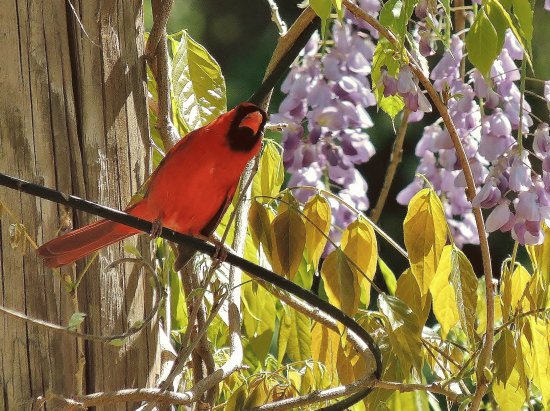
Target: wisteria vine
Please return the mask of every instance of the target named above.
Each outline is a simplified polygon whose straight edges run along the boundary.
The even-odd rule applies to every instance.
[[[308,185],[337,192],[341,198],[361,211],[368,210],[367,181],[354,166],[368,161],[376,153],[367,131],[374,124],[367,110],[376,108],[375,87],[382,87],[384,96],[400,95],[411,113],[408,122],[421,121],[425,112],[431,111],[431,104],[418,86],[418,82],[405,63],[394,78],[383,66],[378,84],[373,84],[372,72],[378,35],[366,23],[357,21],[351,15],[333,24],[329,39],[313,37],[281,86],[286,96],[272,120],[289,125],[283,130],[284,164],[291,176],[289,186]],[[478,191],[472,205],[488,209],[487,231],[511,232],[512,237],[521,244],[540,244],[544,239],[542,223],[550,224],[550,138],[548,125],[534,117],[521,89],[521,67],[525,64],[522,46],[508,29],[502,50],[491,68],[488,82],[477,69],[464,70],[464,42],[460,32],[451,36],[449,45],[431,71],[430,76],[435,88],[444,98],[467,155]],[[457,245],[479,243],[475,219],[464,189],[466,184],[450,137],[440,119],[425,126],[415,151],[418,158],[417,177],[397,195],[397,202],[405,205],[425,184],[430,184],[441,197],[454,240]],[[419,55],[426,57],[436,55],[436,48],[442,44],[434,33],[445,25],[444,10],[426,0],[418,3],[415,9],[416,20],[412,31]],[[339,202],[331,202],[335,227],[344,227],[355,218],[353,212]],[[358,5],[374,17],[380,12],[381,4],[375,0],[359,0]],[[545,81],[543,97],[550,106],[550,81]],[[305,201],[311,192],[298,192],[298,199]],[[339,230],[332,230],[333,239],[337,242]],[[472,11],[465,11],[465,18],[473,17]],[[550,11],[550,0],[546,0],[545,8]]]

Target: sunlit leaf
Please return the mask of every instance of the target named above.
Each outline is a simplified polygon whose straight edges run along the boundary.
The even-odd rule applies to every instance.
[[[431,306],[432,299],[428,293],[423,299],[416,279],[412,274],[411,270],[408,269],[404,272],[403,272],[397,281],[395,296],[404,302],[416,315],[419,322],[419,327],[423,327],[429,315]]]
[[[244,409],[244,404],[248,396],[248,391],[245,384],[242,384],[237,390],[232,393],[224,407],[225,411],[239,411]]]
[[[524,297],[526,289],[531,279],[531,277],[527,270],[521,265],[517,265],[511,274],[507,269],[505,272],[502,279],[501,292],[503,303],[504,311],[503,313],[505,321],[518,311],[521,312],[529,309],[529,304],[528,299]],[[522,306],[518,306],[521,300],[522,302]]]
[[[71,316],[69,320],[69,325],[68,323],[67,329],[71,331],[77,331],[80,326],[83,322],[85,320],[86,314],[81,312],[76,312],[71,315]]]
[[[358,380],[365,376],[367,368],[364,357],[350,344],[340,344],[338,348],[337,359],[338,376],[341,383],[348,384]]]
[[[331,217],[331,208],[326,198],[318,194],[316,194],[309,199],[304,206],[303,212],[306,220],[306,253],[308,262],[313,265],[317,271],[320,258],[327,242],[327,237],[330,229]]]
[[[243,410],[251,409],[258,406],[262,405],[268,402],[269,395],[270,389],[266,380],[263,376],[251,382],[250,386],[249,384],[248,394],[243,406]]]
[[[511,331],[505,328],[501,333],[499,338],[494,347],[494,358],[496,359],[495,363],[494,374],[496,380],[506,385],[511,375],[516,363],[516,355],[514,337]]]
[[[330,378],[337,378],[337,356],[340,343],[340,336],[326,327],[319,323],[315,323],[312,329],[311,337],[312,341],[312,356],[313,360],[318,361],[324,364],[327,370],[326,374],[333,377]]]
[[[347,226],[342,235],[341,247],[345,256],[351,260],[354,264],[348,264],[357,280],[358,278],[361,294],[361,301],[365,306],[369,306],[371,283],[375,276],[378,254],[376,237],[372,226],[363,219],[358,219]]]
[[[387,404],[388,408],[392,411],[401,411],[422,410],[426,410],[430,409],[428,401],[428,396],[426,392],[419,391],[409,392],[404,392],[402,393],[397,391],[392,394],[392,396],[388,399]]]
[[[477,297],[477,278],[470,262],[464,253],[453,244],[451,252],[451,270],[449,279],[454,289],[455,297],[461,326],[467,336],[472,347],[476,345],[475,323],[476,319]]]
[[[403,372],[405,376],[409,375],[411,367],[419,371],[422,363],[421,341],[420,337],[421,331],[417,318],[413,311],[404,303],[396,297],[388,296],[381,293],[378,297],[378,304],[380,311],[384,316],[385,329],[389,339],[391,350],[398,358]]]
[[[278,343],[278,360],[282,364],[285,354],[293,361],[298,361],[311,358],[311,320],[303,314],[287,307],[283,312],[280,324]]]
[[[484,9],[481,9],[477,14],[474,22],[466,36],[466,46],[468,53],[468,59],[484,76],[488,76],[490,68],[497,57],[500,51],[498,47],[498,35],[495,28],[489,19]]]
[[[390,295],[394,295],[396,290],[397,282],[395,275],[392,270],[388,267],[386,263],[379,257],[378,260],[379,267],[381,272],[384,279]]]
[[[426,295],[429,289],[430,284],[436,272],[441,254],[447,240],[448,227],[441,202],[433,190],[429,189],[423,189],[414,196],[409,203],[406,217],[404,223],[404,238],[410,261],[412,273],[416,278],[419,285],[422,297]]]
[[[382,68],[386,68],[389,75],[396,77],[399,71],[399,62],[394,57],[393,47],[389,41],[382,37],[377,43],[373,60],[372,72],[371,72],[373,88],[374,93],[379,107],[393,119],[397,114],[403,110],[404,106],[404,99],[399,95],[384,97],[384,86],[381,80],[381,72]]]
[[[260,361],[263,361],[268,353],[275,328],[276,312],[276,299],[262,287],[254,283],[248,282],[242,286],[242,293],[241,300],[243,304],[243,308],[242,312],[245,334],[248,338],[249,344]]]
[[[187,32],[183,32],[177,52],[173,57],[172,80],[173,89],[178,105],[179,111],[186,123],[188,129],[193,130],[207,124],[226,111],[226,90],[224,77],[218,64],[205,48],[190,37]]]
[[[283,212],[279,211],[279,215],[276,216],[271,225],[272,251],[272,264],[274,271],[292,280],[296,274],[302,258],[306,242],[306,230],[304,221],[299,211],[291,207],[287,207]]]
[[[270,201],[270,197],[274,198],[278,195],[282,184],[284,180],[284,169],[282,161],[282,157],[277,145],[273,140],[267,139],[263,139],[263,148],[257,172],[254,177],[252,185],[252,197],[257,199],[260,203],[266,203]]]
[[[523,330],[526,340],[526,344],[522,344],[523,352],[525,356],[525,368],[531,368],[532,382],[541,391],[544,408],[550,406],[550,373],[550,346],[548,342],[550,339],[550,329],[548,323],[544,321],[529,317],[528,324]]]
[[[274,215],[270,208],[262,204],[256,200],[252,200],[249,212],[249,230],[253,241],[257,248],[261,245],[265,254],[266,254],[267,258],[270,263],[272,262],[272,248],[271,223],[274,219]]]
[[[338,248],[329,254],[322,266],[321,273],[324,283],[325,290],[327,294],[329,302],[346,313],[351,316],[355,314],[359,306],[360,292],[359,278],[355,274],[342,250]]]
[[[321,32],[324,39],[326,32],[327,22],[330,16],[332,8],[332,0],[309,0],[309,4],[321,20],[322,25]]]

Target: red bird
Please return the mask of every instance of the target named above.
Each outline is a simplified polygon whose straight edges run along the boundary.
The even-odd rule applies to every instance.
[[[134,216],[153,222],[159,223],[164,227],[183,233],[210,236],[215,229],[233,197],[241,174],[247,162],[259,152],[261,144],[261,138],[267,114],[253,103],[242,103],[230,111],[220,116],[209,124],[188,134],[170,150],[149,179],[142,199],[128,207],[125,211]],[[38,253],[43,257],[46,265],[53,268],[71,263],[93,252],[140,232],[134,228],[107,220],[100,220],[47,242],[38,249]]]

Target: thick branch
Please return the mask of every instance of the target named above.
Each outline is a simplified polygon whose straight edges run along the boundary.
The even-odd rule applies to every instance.
[[[375,377],[379,379],[382,369],[381,358],[379,350],[371,336],[353,319],[338,309],[309,291],[263,267],[259,266],[228,251],[225,262],[239,268],[254,277],[268,282],[292,294],[316,307],[321,311],[337,320],[359,336],[369,348],[375,357],[376,365]],[[102,217],[118,223],[130,226],[144,232],[151,232],[153,226],[151,222],[132,216],[121,211],[110,208],[70,195],[16,178],[0,174],[0,185],[20,191]],[[160,237],[172,242],[185,245],[199,252],[212,256],[216,253],[216,247],[198,238],[171,230],[163,226]]]

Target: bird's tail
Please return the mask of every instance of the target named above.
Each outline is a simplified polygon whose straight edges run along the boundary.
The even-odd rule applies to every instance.
[[[120,224],[107,220],[100,220],[100,221],[90,224],[49,241],[37,249],[38,254],[43,257],[46,265],[52,268],[54,268],[69,264],[85,256],[104,247],[117,242],[139,232],[139,231],[131,227]]]

